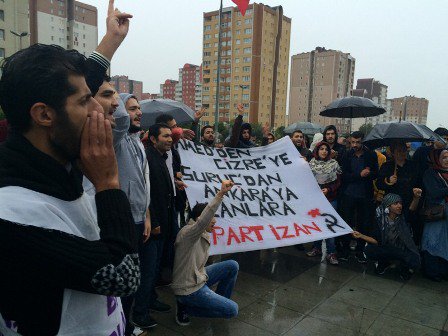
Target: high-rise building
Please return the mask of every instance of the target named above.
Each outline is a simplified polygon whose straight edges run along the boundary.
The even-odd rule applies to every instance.
[[[67,49],[75,49],[87,56],[94,51],[98,44],[98,34],[97,23],[98,19],[97,8],[87,4],[72,0],[30,0],[30,9],[29,13],[30,19],[31,44],[39,43],[48,44],[55,44]]]
[[[330,103],[336,99],[349,96],[353,88],[355,65],[355,60],[349,53],[317,47],[316,49],[310,52],[303,53],[292,56],[290,86],[289,109],[289,123],[293,123],[302,121],[317,123],[323,125],[334,124],[340,133],[345,133],[349,131],[349,119],[320,117],[319,113]]]
[[[166,99],[170,99],[175,100],[176,98],[176,86],[178,83],[178,81],[170,79],[167,79],[164,83],[160,85],[160,93],[162,98]]]
[[[424,98],[420,98],[413,96],[405,96],[403,97],[395,98],[391,99],[391,109],[392,121],[397,121],[402,120],[409,121],[414,123],[426,125],[428,112],[429,101]]]
[[[126,76],[121,75],[117,75],[110,78],[115,88],[118,92],[119,93],[130,93],[136,96],[137,99],[140,100],[142,99],[143,89],[143,85],[142,81],[138,81],[130,79]]]
[[[286,125],[286,104],[291,23],[291,19],[283,15],[283,10],[282,6],[272,7],[261,4],[253,3],[248,7],[244,18],[236,7],[223,8],[221,24],[221,61],[219,103],[219,122],[231,122],[237,115],[236,106],[239,102],[244,104],[246,111],[245,120],[254,123],[269,124],[271,128]],[[215,118],[215,103],[217,83],[219,16],[219,11],[214,11],[203,14],[203,21],[202,105],[208,109],[203,119],[204,124],[214,124]]]
[[[8,0],[6,1],[0,1],[0,59],[6,57],[10,56],[22,48],[27,48],[30,44],[30,39],[29,20],[28,16],[29,6],[28,0]]]
[[[367,78],[363,79],[358,79],[356,89],[352,90],[352,96],[356,96],[363,97],[370,99],[375,103],[382,107],[386,110],[386,113],[378,116],[367,118],[359,118],[353,119],[352,125],[352,129],[355,130],[359,129],[362,125],[366,123],[370,123],[374,125],[378,123],[386,122],[390,121],[391,117],[390,113],[387,112],[387,98],[388,86],[378,81],[373,78]]]
[[[146,100],[150,99],[151,100],[161,98],[159,93],[154,94],[148,93],[142,93],[142,100]]]

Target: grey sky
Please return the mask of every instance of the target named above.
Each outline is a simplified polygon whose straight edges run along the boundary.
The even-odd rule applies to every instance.
[[[429,102],[428,124],[432,128],[442,125],[448,127],[446,109],[448,70],[448,0],[379,0],[373,1],[353,0],[264,0],[265,5],[283,5],[285,15],[292,18],[291,55],[312,50],[318,46],[349,52],[356,60],[355,79],[372,77],[388,85],[388,98],[410,95],[427,98]],[[159,84],[168,78],[177,79],[178,69],[186,63],[200,64],[202,57],[202,13],[218,9],[220,0],[169,0],[163,1],[141,0],[115,0],[118,9],[134,14],[129,35],[113,60],[112,74],[123,74],[144,82],[144,92],[159,93]],[[83,0],[99,9],[99,36],[104,35],[107,0]],[[234,5],[230,0],[224,0],[224,6]]]

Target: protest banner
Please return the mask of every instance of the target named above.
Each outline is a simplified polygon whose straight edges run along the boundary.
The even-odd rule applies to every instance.
[[[351,228],[343,221],[322,193],[306,161],[300,155],[287,136],[267,146],[247,149],[226,148],[216,149],[186,140],[180,140],[178,148],[184,172],[183,179],[188,186],[186,190],[189,202],[192,207],[198,203],[207,203],[212,200],[220,188],[222,180],[231,180],[236,184],[226,196],[216,214],[217,222],[210,237],[212,255],[271,248],[304,243],[342,235],[352,232]]]

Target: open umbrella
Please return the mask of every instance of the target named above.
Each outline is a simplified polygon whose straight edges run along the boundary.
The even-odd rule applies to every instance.
[[[284,131],[285,134],[291,134],[295,131],[297,130],[301,130],[304,134],[309,135],[313,135],[317,133],[322,133],[324,129],[321,125],[315,123],[307,122],[298,122],[290,125],[285,128]]]
[[[376,116],[380,115],[386,112],[385,109],[376,104],[371,100],[367,98],[361,97],[343,97],[335,100],[328,105],[324,110],[320,112],[320,115],[325,117],[340,118],[364,118]],[[350,134],[351,132],[351,122],[350,120]]]
[[[392,122],[380,123],[374,126],[374,127],[364,140],[365,145],[371,148],[376,148],[390,145],[395,141],[413,142],[436,141],[444,142],[444,140],[425,125],[420,125],[405,121],[399,122]]]
[[[168,99],[155,99],[153,100],[144,100],[140,102],[142,114],[141,124],[142,128],[147,128],[154,124],[155,124],[155,119],[160,115],[166,113],[172,115],[178,124],[181,124],[189,122],[194,121],[194,111],[188,106],[180,102]]]

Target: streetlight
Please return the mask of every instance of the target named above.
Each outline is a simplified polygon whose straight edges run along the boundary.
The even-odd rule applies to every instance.
[[[243,92],[246,88],[247,90],[247,85],[239,85],[239,86],[241,89],[241,101],[243,101]]]
[[[19,41],[20,51],[22,48],[22,38],[28,36],[28,32],[24,32],[20,33],[20,34],[11,30],[10,31],[11,33],[16,36],[19,37]]]

